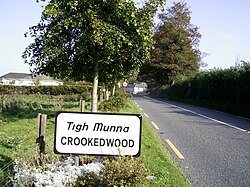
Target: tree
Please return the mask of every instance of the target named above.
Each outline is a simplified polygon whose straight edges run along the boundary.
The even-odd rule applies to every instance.
[[[156,28],[153,37],[155,43],[153,47],[150,52],[151,56],[150,60],[145,64],[140,73],[140,77],[145,77],[150,78],[155,82],[161,85],[169,84],[173,84],[175,80],[178,76],[189,75],[195,72],[199,69],[200,55],[201,54],[198,48],[199,40],[201,37],[200,33],[198,32],[198,28],[190,23],[191,17],[191,13],[187,7],[187,4],[183,2],[174,3],[171,7],[167,8],[166,12],[159,15],[160,22]]]
[[[92,103],[92,111],[97,111],[97,89],[99,76],[103,82],[121,78],[130,72],[140,67],[148,55],[148,47],[152,44],[151,37],[151,33],[153,17],[159,4],[164,2],[161,0],[150,0],[141,8],[137,8],[132,0],[67,0],[63,1],[55,0],[50,0],[42,13],[41,21],[36,25],[30,28],[30,35],[35,39],[34,43],[30,44],[23,53],[23,57],[30,66],[32,72],[43,74],[62,79],[69,78],[77,81],[86,80],[93,80]]]

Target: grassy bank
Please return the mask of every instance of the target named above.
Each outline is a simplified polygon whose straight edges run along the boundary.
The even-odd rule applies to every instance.
[[[0,179],[0,186],[11,186],[12,171],[13,169],[14,161],[24,162],[32,166],[37,166],[39,162],[39,148],[37,143],[36,145],[36,139],[38,135],[37,116],[38,113],[48,114],[48,118],[46,126],[46,135],[45,139],[46,143],[46,153],[45,157],[48,162],[53,162],[59,160],[62,156],[53,154],[54,128],[54,115],[57,110],[79,111],[79,102],[64,98],[62,103],[58,104],[58,99],[50,96],[40,96],[40,99],[35,96],[23,96],[19,99],[17,95],[13,98],[6,98],[5,101],[7,103],[15,98],[18,102],[11,105],[14,105],[11,111],[2,111],[0,114]],[[156,177],[153,181],[147,181],[145,186],[191,186],[183,173],[176,163],[170,156],[160,138],[148,122],[146,117],[143,117],[142,146],[141,155],[138,159],[144,162],[149,175]],[[129,100],[126,106],[118,112],[123,113],[140,113],[140,110],[136,106],[132,100]],[[31,107],[24,106],[23,102],[24,100],[31,104]]]

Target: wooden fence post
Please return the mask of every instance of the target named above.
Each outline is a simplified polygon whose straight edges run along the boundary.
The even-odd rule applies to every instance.
[[[85,111],[85,100],[80,99],[80,111],[83,112]]]
[[[80,112],[84,112],[85,110],[85,99],[84,101],[81,97],[80,102]],[[77,156],[74,156],[75,166],[79,166],[79,156],[75,155]],[[69,156],[72,157],[72,155]]]
[[[39,162],[40,166],[43,166],[44,165],[44,161],[45,147],[45,137],[46,125],[47,115],[42,115],[40,112],[38,115],[38,121],[39,131],[39,135],[37,139],[37,143],[39,143],[39,150],[40,158]]]

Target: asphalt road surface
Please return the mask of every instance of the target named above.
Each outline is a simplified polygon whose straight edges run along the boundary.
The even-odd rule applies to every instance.
[[[151,98],[137,95],[139,96],[134,96],[134,100],[149,119],[152,125],[165,143],[167,148],[173,157],[179,164],[193,185],[198,187],[202,186],[215,187],[250,187],[250,120],[248,119],[216,111],[170,101],[156,100]]]

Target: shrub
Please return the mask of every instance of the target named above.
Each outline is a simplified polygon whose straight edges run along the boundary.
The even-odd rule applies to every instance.
[[[29,102],[31,101],[19,100],[14,99],[12,100],[6,100],[3,105],[2,108],[2,113],[10,115],[17,115],[20,117],[27,116],[27,115],[35,117],[36,115],[37,114],[32,112],[43,110],[43,106],[39,103],[37,101]]]
[[[129,98],[131,97],[131,94],[126,92],[122,89],[117,89],[115,93],[115,95],[116,97]]]
[[[132,157],[117,157],[119,158],[112,159],[108,159],[104,161],[105,168],[104,173],[105,178],[105,182],[107,186],[141,186],[138,184],[142,184],[145,180],[146,176],[146,169],[143,163]]]
[[[90,101],[91,99],[91,93],[89,92],[85,92],[81,93],[81,98],[86,101]]]
[[[109,100],[105,100],[101,101],[98,107],[99,110],[103,112],[116,112],[125,107],[127,103],[127,99],[131,97],[131,94],[124,92],[125,91],[121,89],[117,89],[114,96],[112,96]]]
[[[98,107],[99,110],[103,112],[116,112],[120,110],[122,108],[126,106],[126,98],[118,96],[113,96],[115,97],[111,97],[109,100],[105,100],[100,103]]]
[[[75,187],[90,186],[94,186],[92,187],[99,186],[142,186],[145,181],[146,176],[147,172],[143,163],[140,161],[131,157],[107,157],[109,158],[104,158],[103,163],[105,167],[103,171],[102,171],[98,174],[92,173],[88,176],[80,177],[77,180],[74,184]]]
[[[65,95],[62,97],[63,101],[68,102],[73,102],[81,100],[80,99],[80,95],[74,94],[72,95]]]

